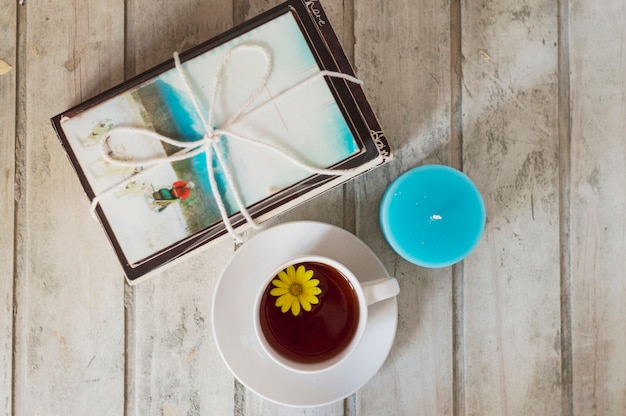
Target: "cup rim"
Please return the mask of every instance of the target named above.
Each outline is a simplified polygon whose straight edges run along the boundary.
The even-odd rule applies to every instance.
[[[368,318],[368,306],[358,278],[342,263],[329,257],[318,255],[301,255],[281,263],[268,276],[260,287],[255,297],[253,316],[253,325],[256,337],[264,353],[277,364],[293,372],[310,374],[324,372],[336,367],[346,360],[357,348],[364,334]],[[278,272],[291,265],[304,262],[319,262],[330,265],[338,269],[350,283],[357,296],[359,311],[358,324],[351,341],[346,347],[334,356],[322,361],[313,363],[304,363],[288,359],[275,351],[266,340],[260,325],[260,305],[261,299],[266,289]]]

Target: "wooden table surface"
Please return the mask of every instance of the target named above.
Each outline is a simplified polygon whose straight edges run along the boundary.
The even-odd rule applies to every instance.
[[[219,272],[237,248],[228,240],[137,286],[128,286],[101,227],[90,218],[88,201],[50,125],[48,118],[138,73],[275,5],[277,0],[78,0],[74,1],[0,0],[0,73],[0,104],[0,265],[0,415],[507,415],[625,415],[626,411],[626,11],[625,1],[531,0],[436,1],[432,0],[324,0],[325,8],[395,151],[396,160],[263,225],[307,219],[340,225],[366,241],[400,283],[398,330],[391,353],[380,371],[357,394],[328,406],[296,410],[264,401],[237,382],[220,359],[211,332],[210,301]],[[488,216],[484,238],[466,261],[446,269],[424,269],[402,260],[385,243],[377,223],[378,204],[384,188],[403,171],[428,162],[459,167],[475,181],[485,198]]]

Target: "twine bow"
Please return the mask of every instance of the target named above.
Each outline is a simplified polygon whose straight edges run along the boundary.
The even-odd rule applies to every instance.
[[[111,128],[101,141],[100,151],[104,160],[115,165],[130,167],[144,167],[141,171],[107,189],[92,199],[91,212],[95,218],[95,209],[103,197],[135,180],[139,176],[162,164],[185,160],[201,154],[205,155],[207,164],[209,183],[223,222],[230,235],[239,243],[243,241],[241,237],[234,229],[227,213],[222,196],[217,186],[212,160],[214,154],[223,171],[227,186],[231,189],[238,208],[245,219],[254,229],[260,227],[249,213],[236,186],[224,155],[218,144],[222,137],[238,140],[268,149],[277,153],[293,164],[315,174],[336,176],[354,173],[356,169],[324,169],[309,165],[278,147],[266,142],[234,132],[232,128],[248,116],[287,95],[319,78],[326,76],[344,79],[357,84],[362,84],[361,80],[346,74],[323,70],[296,84],[252,109],[248,109],[266,86],[270,75],[272,62],[270,54],[263,46],[252,44],[242,44],[232,48],[222,59],[213,80],[213,88],[208,113],[203,110],[179,58],[178,53],[174,53],[175,66],[188,96],[202,124],[204,131],[203,137],[192,142],[176,140],[145,128],[126,126],[119,126]],[[214,127],[214,112],[225,66],[232,55],[241,51],[250,51],[259,53],[264,57],[265,65],[260,82],[241,107],[218,128]],[[172,155],[138,160],[133,158],[120,159],[114,156],[109,145],[111,136],[122,133],[135,133],[167,143],[181,149]]]

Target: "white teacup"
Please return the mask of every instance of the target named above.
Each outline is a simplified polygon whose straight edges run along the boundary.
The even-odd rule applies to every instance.
[[[398,281],[391,276],[369,281],[361,282],[348,267],[331,258],[315,255],[297,257],[279,265],[271,275],[264,279],[256,297],[253,320],[256,336],[267,355],[278,364],[292,371],[309,373],[325,371],[338,365],[355,351],[365,331],[368,317],[368,305],[396,296],[399,292]]]

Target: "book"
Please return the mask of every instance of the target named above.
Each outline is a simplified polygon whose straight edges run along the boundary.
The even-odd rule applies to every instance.
[[[129,283],[134,284],[224,238],[238,238],[241,232],[310,199],[323,192],[388,161],[393,157],[389,144],[318,0],[290,0],[284,3],[121,84],[52,118],[52,124],[92,204],[93,214],[101,223],[115,251]]]

